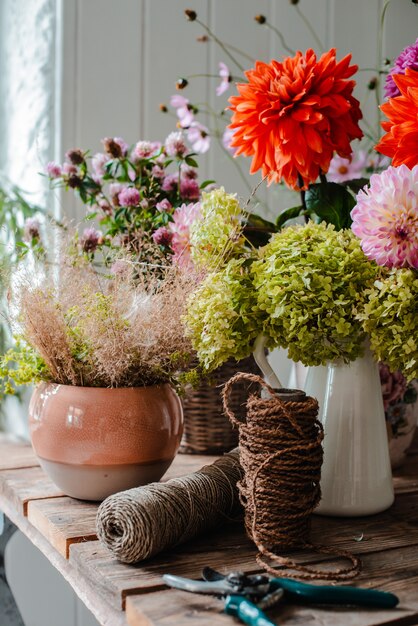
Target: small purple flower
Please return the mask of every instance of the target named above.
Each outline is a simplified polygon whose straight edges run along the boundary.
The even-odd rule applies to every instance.
[[[49,178],[54,179],[59,178],[62,174],[62,169],[60,165],[58,163],[51,161],[46,166],[46,172],[49,177]]]
[[[198,153],[204,153],[208,151],[210,146],[210,141],[209,130],[203,125],[198,122],[193,122],[189,129],[187,131],[187,137],[191,144],[194,151]]]
[[[94,252],[101,243],[103,243],[103,235],[101,231],[97,230],[93,227],[87,227],[83,232],[80,238],[80,242],[83,252]]]
[[[219,75],[221,79],[221,83],[217,86],[216,91],[216,96],[220,96],[227,91],[230,85],[232,78],[229,69],[224,62],[219,62]]]
[[[168,174],[164,179],[162,185],[162,190],[168,192],[176,191],[178,187],[178,175],[176,174]]]
[[[168,156],[174,156],[181,157],[187,153],[188,149],[184,141],[183,136],[181,132],[172,132],[167,136],[165,143],[165,149]]]
[[[181,179],[180,184],[180,195],[182,199],[194,201],[200,199],[200,190],[198,182],[193,179],[184,178],[186,179]]]
[[[119,204],[123,207],[127,207],[138,206],[140,199],[140,193],[136,188],[128,187],[122,190],[118,195]]]
[[[172,96],[170,100],[170,104],[176,109],[176,113],[181,127],[186,128],[190,126],[194,120],[193,110],[188,99],[183,96],[178,94]]]
[[[135,146],[132,152],[132,155],[136,161],[137,160],[146,159],[150,157],[154,154],[154,149],[152,143],[148,141],[139,141]]]
[[[196,179],[198,175],[197,169],[190,166],[186,164],[182,164],[181,169],[181,178],[188,179]]]
[[[156,205],[156,209],[161,212],[167,212],[171,210],[172,209],[172,205],[169,201],[168,199],[164,198],[164,199],[157,203]]]
[[[400,91],[393,79],[393,75],[400,74],[405,74],[406,67],[412,70],[418,70],[418,38],[415,43],[408,46],[402,51],[395,61],[386,78],[384,90],[386,98],[392,98],[400,95]]]
[[[128,145],[122,138],[118,137],[112,138],[108,137],[101,140],[107,154],[114,158],[118,158],[126,156],[128,149]]]
[[[66,176],[71,176],[77,174],[78,171],[76,166],[70,163],[66,162],[65,162],[62,167],[62,174]]]
[[[152,167],[151,174],[154,178],[159,179],[160,179],[164,178],[165,174],[165,172],[164,168],[157,164]]]
[[[340,183],[349,180],[361,178],[364,174],[364,170],[367,164],[367,154],[361,150],[352,154],[351,158],[344,158],[335,153],[330,163],[328,172],[327,173],[327,177],[330,182]]]
[[[24,232],[23,236],[25,240],[30,242],[33,240],[40,240],[40,224],[39,220],[34,217],[28,217],[25,221],[24,228]]]
[[[222,142],[223,146],[230,154],[234,155],[236,150],[236,148],[232,147],[231,144],[233,136],[235,131],[228,126],[225,130],[222,137]]]
[[[155,231],[152,235],[153,240],[156,244],[165,246],[169,247],[171,243],[173,237],[173,233],[166,227],[162,226]]]
[[[92,168],[96,176],[101,177],[105,174],[105,166],[109,160],[109,156],[103,153],[96,153],[92,159]]]

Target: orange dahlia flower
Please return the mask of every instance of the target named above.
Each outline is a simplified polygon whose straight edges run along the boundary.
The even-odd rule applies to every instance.
[[[375,147],[377,151],[392,158],[392,165],[396,167],[403,164],[407,165],[411,170],[418,162],[418,72],[407,68],[405,75],[393,75],[393,79],[402,94],[390,99],[380,107],[389,120],[382,123],[382,127],[387,132]]]
[[[354,139],[363,137],[357,121],[362,117],[358,101],[351,95],[356,81],[346,80],[356,72],[358,66],[350,65],[351,55],[347,55],[337,63],[335,49],[331,49],[318,60],[313,50],[309,49],[304,56],[299,50],[295,56],[286,58],[282,63],[273,60],[268,64],[257,61],[254,68],[246,72],[248,83],[236,85],[240,94],[229,98],[233,113],[230,128],[234,130],[231,146],[237,149],[235,155],[242,154],[253,157],[250,172],[254,173],[261,168],[263,176],[268,176],[269,183],[283,179],[292,188],[305,188],[317,179],[320,173],[326,173],[334,152],[347,159],[353,153],[349,143]]]

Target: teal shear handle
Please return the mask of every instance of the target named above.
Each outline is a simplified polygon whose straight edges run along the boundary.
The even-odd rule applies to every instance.
[[[275,578],[270,581],[272,587],[280,588],[284,590],[285,596],[289,601],[322,604],[333,604],[363,606],[374,608],[394,608],[399,602],[398,597],[392,593],[370,589],[359,588],[346,586],[320,586],[299,582],[291,579],[283,578]]]
[[[249,626],[276,626],[276,624],[270,620],[268,618],[263,611],[250,601],[245,598],[245,597],[237,595],[228,595],[225,600],[225,605],[224,609],[227,614],[232,615],[240,619],[241,621]]]

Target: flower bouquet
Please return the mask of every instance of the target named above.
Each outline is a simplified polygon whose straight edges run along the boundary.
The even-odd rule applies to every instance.
[[[389,76],[400,92],[381,107],[390,120],[382,124],[386,134],[375,148],[392,159],[393,166],[371,176],[369,187],[362,181],[329,182],[326,176],[335,155],[349,160],[352,140],[361,138],[359,104],[353,96],[354,81],[350,79],[357,68],[350,65],[350,55],[337,62],[335,49],[317,58],[312,49],[281,61],[257,62],[246,74],[247,82],[236,85],[240,95],[230,97],[232,142],[237,154],[252,156],[252,171],[260,170],[270,183],[284,180],[288,186],[301,192],[301,205],[279,216],[276,228],[281,228],[289,218],[304,216],[307,225],[287,227],[273,235],[269,243],[257,250],[247,242],[247,250],[235,248],[222,267],[208,275],[190,298],[187,319],[192,340],[203,363],[209,368],[231,356],[240,357],[262,345],[287,348],[290,357],[309,365],[328,365],[322,372],[322,385],[314,390],[322,405],[322,418],[325,424],[325,460],[322,483],[322,513],[357,515],[381,511],[394,501],[383,416],[383,405],[376,361],[383,360],[394,370],[402,370],[408,381],[418,377],[418,279],[418,214],[417,157],[412,147],[416,132],[408,118],[417,114],[418,72],[408,66]],[[370,445],[376,463],[370,464]],[[341,381],[338,394],[331,395]],[[346,445],[356,431],[355,441]]]

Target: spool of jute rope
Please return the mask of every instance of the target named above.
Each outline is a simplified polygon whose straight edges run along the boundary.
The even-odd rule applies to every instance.
[[[171,548],[219,525],[237,516],[242,510],[236,485],[243,475],[239,460],[238,449],[234,449],[215,462],[194,473],[162,483],[154,483],[109,496],[99,507],[96,520],[97,533],[100,540],[113,554],[119,560],[126,563],[134,563],[150,557],[164,550]]]
[[[230,379],[222,391],[225,412],[231,421],[239,430],[240,463],[245,473],[238,484],[241,500],[245,509],[245,523],[247,532],[259,551],[257,562],[272,575],[283,575],[283,570],[288,570],[285,576],[310,579],[348,579],[357,575],[361,566],[360,560],[348,552],[321,545],[313,545],[309,539],[312,513],[320,501],[320,476],[323,457],[322,442],[324,436],[322,426],[317,419],[318,405],[316,400],[297,390],[274,390],[257,375],[239,373]],[[294,548],[309,548],[318,552],[346,558],[351,561],[351,566],[325,570],[301,564],[279,554]],[[229,396],[234,383],[244,380],[259,383],[263,389],[269,391],[269,397],[251,394],[247,401],[247,420],[238,420],[229,407]],[[269,564],[267,560],[275,562],[276,568]]]

